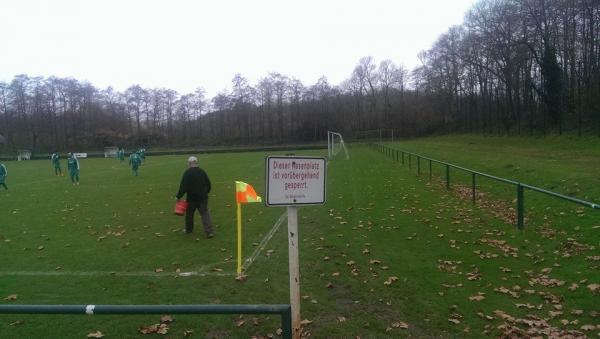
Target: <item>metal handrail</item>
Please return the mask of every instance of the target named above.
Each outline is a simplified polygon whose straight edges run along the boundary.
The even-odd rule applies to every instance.
[[[382,144],[374,143],[369,143],[370,146],[375,148],[386,155],[393,156],[397,162],[399,157],[398,151],[402,153],[402,162],[404,165],[404,155],[409,154],[408,165],[411,169],[411,156],[417,157],[417,170],[420,175],[420,159],[424,159],[430,161],[429,171],[431,179],[431,163],[437,163],[446,166],[446,186],[450,189],[450,168],[461,170],[472,174],[472,179],[473,203],[475,203],[475,178],[477,175],[501,182],[517,186],[517,226],[522,229],[524,222],[524,208],[523,197],[525,188],[534,191],[556,197],[594,209],[600,209],[600,205],[595,203],[572,197],[520,182],[504,178],[473,170],[460,166],[428,157],[415,153],[407,151],[395,149]],[[394,152],[397,154],[394,157]]]
[[[232,304],[228,305],[0,305],[0,314],[75,314],[96,315],[100,314],[104,315],[117,314],[277,314],[281,315],[282,321],[282,334],[283,338],[292,338],[292,331],[291,308],[290,304],[265,304],[261,305],[257,304]]]

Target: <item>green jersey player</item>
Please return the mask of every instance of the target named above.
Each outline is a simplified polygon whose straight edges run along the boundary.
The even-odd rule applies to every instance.
[[[70,177],[71,181],[73,185],[79,185],[79,172],[80,168],[78,160],[73,153],[69,153],[69,157],[67,161],[67,164]]]
[[[5,182],[7,174],[7,169],[5,165],[1,163],[0,164],[0,186],[2,186],[6,189],[4,190],[8,190],[8,189]]]
[[[134,176],[138,176],[138,170],[141,163],[142,162],[140,157],[137,152],[133,152],[130,156],[129,163],[133,171]]]
[[[59,152],[54,152],[51,157],[51,160],[54,167],[55,173],[56,176],[60,175],[61,176],[63,175],[60,163],[60,155],[57,153]]]

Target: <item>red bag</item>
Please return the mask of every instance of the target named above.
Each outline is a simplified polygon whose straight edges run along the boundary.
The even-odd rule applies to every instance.
[[[174,214],[181,216],[182,216],[185,214],[188,204],[188,202],[184,200],[181,200],[176,202],[174,210]]]

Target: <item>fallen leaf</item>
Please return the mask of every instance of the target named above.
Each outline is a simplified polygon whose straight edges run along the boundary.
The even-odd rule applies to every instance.
[[[240,327],[244,325],[246,321],[245,319],[241,319],[236,322],[236,327]]]
[[[478,311],[477,315],[484,319],[489,320],[494,320],[495,318],[491,316],[487,315],[483,314],[485,313],[479,312]]]
[[[87,334],[87,338],[100,338],[104,337],[103,333],[101,331],[98,331],[94,332]]]
[[[167,325],[165,324],[160,324],[157,329],[156,333],[161,334],[167,334],[169,329]]]
[[[581,326],[581,329],[585,331],[588,331],[595,330],[596,326],[588,324]]]
[[[171,315],[164,315],[160,318],[160,322],[163,323],[169,323],[174,321],[174,320]]]
[[[340,323],[346,322],[346,318],[343,316],[337,316],[336,319],[337,322]]]
[[[582,310],[575,309],[571,311],[571,314],[574,315],[581,315],[583,314],[583,310]]]
[[[183,333],[184,337],[187,337],[192,335],[193,334],[193,330],[188,330],[190,329],[186,330]]]
[[[408,329],[408,324],[404,323],[406,322],[399,321],[391,324],[391,325],[393,328]]]
[[[481,295],[474,295],[476,296],[471,296],[467,298],[471,301],[481,301],[485,299],[485,296]]]
[[[142,334],[145,334],[156,333],[158,329],[158,325],[160,324],[156,324],[149,326],[145,327],[141,327],[137,330]]]
[[[455,324],[460,324],[460,320],[453,318],[449,318],[448,321]]]
[[[399,279],[395,276],[390,276],[384,283],[385,286],[389,286],[394,283],[394,282],[398,280]]]
[[[162,268],[156,268],[155,271],[157,273],[163,272],[165,270]]]
[[[303,320],[299,323],[302,325],[308,325],[312,323],[313,321],[306,319]]]
[[[594,294],[600,290],[600,284],[591,284],[587,285],[587,288]]]
[[[7,297],[3,298],[8,301],[12,301],[16,300],[18,295],[16,294],[10,294],[12,295],[8,295]]]

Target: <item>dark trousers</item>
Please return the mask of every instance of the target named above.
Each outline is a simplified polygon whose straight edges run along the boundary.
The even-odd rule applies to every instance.
[[[213,233],[212,227],[212,223],[210,215],[208,208],[208,200],[203,200],[201,201],[188,201],[188,206],[186,210],[185,221],[185,227],[187,233],[192,233],[194,226],[194,214],[197,209],[201,216],[204,229],[207,235]]]

